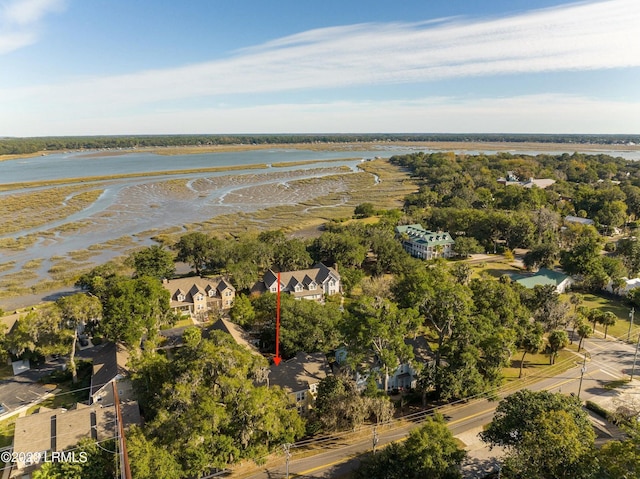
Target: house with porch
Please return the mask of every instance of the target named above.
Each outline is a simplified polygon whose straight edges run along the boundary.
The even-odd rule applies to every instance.
[[[454,256],[453,246],[456,243],[449,233],[439,231],[435,232],[427,230],[420,224],[414,224],[410,225],[396,226],[396,236],[401,242],[404,249],[412,256],[417,258],[429,260],[440,257],[449,258]]]
[[[301,415],[307,414],[309,410],[313,408],[317,394],[317,389],[319,382],[330,374],[330,370],[324,353],[316,353],[310,354],[303,352],[298,352],[296,356],[286,361],[282,361],[279,365],[271,365],[268,377],[268,382],[269,386],[279,386],[287,392]]]
[[[340,276],[335,267],[328,267],[321,263],[317,263],[313,268],[302,270],[283,272],[280,273],[280,289],[281,293],[291,294],[297,300],[304,299],[309,300],[322,301],[325,295],[329,296],[335,294],[341,293],[341,289]],[[277,293],[278,289],[277,279],[279,274],[269,269],[265,274],[262,281],[256,283],[252,289],[252,293],[260,294],[266,292]]]
[[[235,298],[236,290],[231,284],[228,278],[221,276],[211,278],[197,277],[188,277],[169,280],[163,279],[163,287],[169,291],[170,295],[170,306],[176,313],[189,316],[197,319],[206,317],[209,311],[222,311],[230,309]]]

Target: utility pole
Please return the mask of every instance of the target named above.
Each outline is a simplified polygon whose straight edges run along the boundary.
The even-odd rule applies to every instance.
[[[376,453],[376,447],[379,441],[379,439],[376,426],[374,426],[373,431],[373,436],[372,443],[373,447],[372,447],[374,456]]]
[[[633,378],[635,371],[636,362],[638,354],[638,349],[640,345],[640,333],[638,336],[638,339],[636,343],[636,348],[634,356],[633,365],[630,377],[630,383],[633,379]]]
[[[587,354],[585,350],[583,364],[581,368],[581,373],[579,385],[578,393],[577,396],[579,400],[580,398],[581,390],[582,386],[584,373],[586,372],[586,366]]]
[[[286,443],[282,445],[285,453],[286,463],[286,479],[289,479],[289,464],[291,455],[290,452],[290,448],[292,444]]]
[[[627,336],[627,342],[631,341],[630,340],[630,335],[632,327],[634,320],[634,313],[635,311],[633,305],[629,313],[630,322]]]

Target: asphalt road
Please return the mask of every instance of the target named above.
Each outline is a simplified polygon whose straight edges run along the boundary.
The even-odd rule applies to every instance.
[[[601,402],[618,394],[615,390],[608,390],[603,387],[605,383],[628,376],[632,368],[636,344],[627,344],[619,341],[597,338],[584,341],[587,358],[584,374],[582,372],[584,354],[575,354],[574,366],[565,372],[549,377],[541,377],[539,381],[523,386],[533,390],[546,390],[567,394],[580,392],[580,399]],[[289,466],[290,477],[307,478],[328,478],[339,477],[355,469],[359,463],[358,455],[372,450],[373,434],[371,427],[363,429],[340,440],[328,441],[317,446],[325,452],[309,457],[301,457],[302,449],[292,448]],[[439,411],[446,416],[451,432],[456,436],[469,431],[476,430],[491,421],[498,402],[482,399],[443,408]],[[410,429],[416,425],[417,420],[415,424],[400,423],[388,428],[378,428],[378,447],[392,441],[404,438]],[[255,473],[241,477],[253,479],[277,479],[286,477],[286,467],[284,457],[276,464],[258,467]],[[518,386],[499,394],[500,398],[524,387]],[[635,372],[640,373],[640,366]],[[354,441],[354,437],[361,437]]]

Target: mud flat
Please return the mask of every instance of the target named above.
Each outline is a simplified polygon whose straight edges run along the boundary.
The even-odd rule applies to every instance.
[[[0,270],[0,308],[4,306],[3,299],[56,289],[73,283],[81,273],[107,260],[126,256],[131,251],[157,241],[170,245],[185,231],[200,231],[221,236],[277,228],[290,232],[313,227],[332,219],[350,217],[355,206],[364,201],[374,202],[379,208],[401,206],[404,195],[417,189],[405,172],[383,160],[361,163],[363,169],[338,164],[312,168],[278,168],[252,173],[211,176],[204,173],[177,178],[165,177],[127,179],[121,183],[110,181],[104,185],[100,199],[80,212],[74,212],[50,227],[46,225],[21,237],[20,231],[0,243],[0,254],[3,266]],[[99,209],[94,203],[102,203]]]

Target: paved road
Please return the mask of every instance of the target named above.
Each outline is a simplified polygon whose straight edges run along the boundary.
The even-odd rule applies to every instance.
[[[613,380],[627,377],[632,368],[635,346],[618,341],[597,339],[584,340],[588,358],[581,384],[580,378],[584,355],[575,354],[574,367],[563,373],[548,377],[541,377],[539,381],[526,387],[533,390],[546,390],[568,394],[573,393],[577,395],[580,388],[580,399],[601,403],[618,394],[616,391],[604,389],[602,385]],[[289,467],[290,477],[307,478],[326,478],[339,477],[356,468],[359,462],[357,455],[371,450],[373,435],[371,428],[365,428],[341,441],[332,441],[318,447],[326,448],[326,452],[307,458],[295,458],[300,449],[293,448]],[[492,419],[497,402],[483,399],[446,407],[441,410],[447,419],[450,428],[454,435],[459,437],[470,431],[479,430]],[[276,464],[268,464],[253,474],[241,476],[253,479],[273,479],[285,477],[284,458]],[[379,428],[378,433],[380,446],[394,440],[402,439],[415,424],[398,424],[393,428],[386,429]],[[499,395],[503,397],[522,387],[515,387]],[[478,463],[479,469],[486,466],[481,458]],[[358,435],[361,439],[349,444]]]

